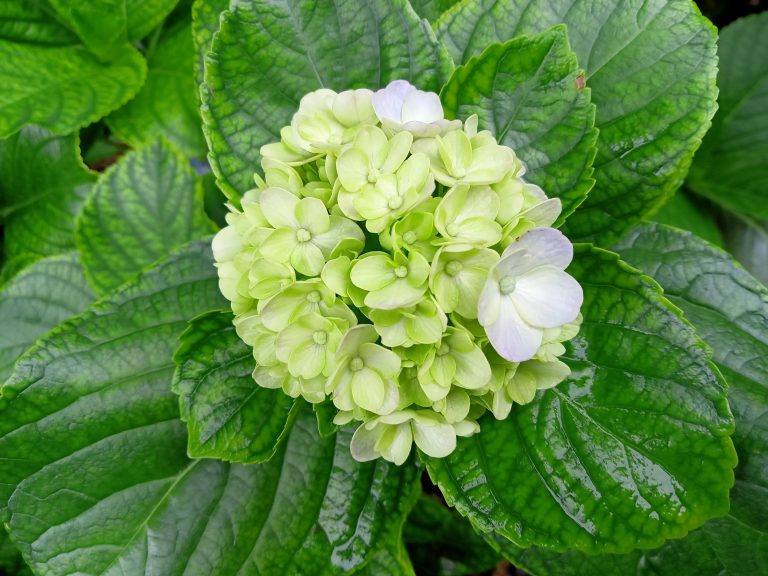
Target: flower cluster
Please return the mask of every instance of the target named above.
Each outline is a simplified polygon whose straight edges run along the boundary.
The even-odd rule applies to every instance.
[[[231,206],[226,226],[212,241],[222,292],[231,302],[238,335],[254,349],[256,383],[317,404],[330,397],[338,412],[335,423],[362,422],[352,440],[351,451],[358,461],[382,457],[398,464],[405,461],[414,443],[429,456],[444,457],[455,448],[457,437],[479,432],[478,418],[488,409],[498,420],[507,417],[513,404],[531,402],[537,390],[554,386],[570,373],[558,358],[579,327],[582,293],[579,284],[564,271],[572,259],[572,244],[552,226],[561,211],[560,203],[523,179],[524,167],[511,149],[498,143],[489,131],[478,131],[477,116],[462,122],[445,120],[437,94],[423,92],[401,80],[377,92],[361,89],[338,93],[323,89],[307,94],[279,142],[261,147],[264,178],[256,177],[257,186],[242,197],[240,209]]]

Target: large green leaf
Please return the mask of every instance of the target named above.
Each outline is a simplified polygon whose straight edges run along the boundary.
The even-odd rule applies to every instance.
[[[186,20],[176,24],[162,34],[154,50],[148,57],[148,73],[146,82],[135,98],[107,118],[108,124],[117,137],[135,146],[145,145],[160,135],[164,136],[190,157],[203,158],[206,148],[203,135],[194,75],[194,64],[195,60],[190,21]]]
[[[181,338],[181,344],[174,357],[177,367],[172,388],[180,397],[181,419],[186,422],[189,435],[188,452],[191,457],[203,458],[207,457],[245,463],[262,462],[272,457],[279,442],[290,427],[295,401],[280,390],[260,387],[251,376],[255,366],[252,348],[244,343],[235,332],[232,313],[215,311],[193,320]]]
[[[0,38],[6,40],[53,46],[61,46],[77,44],[78,40],[77,36],[67,28],[56,20],[40,6],[29,0],[4,0],[0,5]]]
[[[768,285],[768,240],[768,220],[759,220],[741,216],[737,217],[729,214],[724,216],[725,224],[725,245],[728,251],[752,274],[765,285]]]
[[[720,35],[719,109],[712,126],[694,160],[687,183],[696,192],[704,195],[730,209],[757,217],[768,218],[768,161],[768,57],[768,12],[740,19],[723,29]]]
[[[78,35],[83,42],[96,56],[105,61],[113,58],[118,54],[126,41],[132,42],[143,38],[171,12],[179,0],[100,0],[96,2],[84,2],[80,0],[46,0],[56,12],[59,19]]]
[[[192,32],[197,58],[196,76],[198,84],[203,83],[204,65],[204,59],[206,54],[210,49],[214,33],[219,29],[219,18],[222,12],[228,8],[229,4],[229,0],[195,0],[192,9]]]
[[[24,357],[3,390],[0,431],[0,501],[13,540],[37,572],[55,576],[74,573],[191,575],[276,574],[333,574],[360,566],[401,522],[414,495],[416,466],[395,467],[383,461],[358,464],[349,455],[350,429],[324,440],[319,437],[311,410],[302,410],[277,454],[266,464],[243,466],[212,460],[187,460],[185,426],[178,420],[178,399],[170,390],[173,349],[189,318],[225,304],[219,292],[208,241],[186,247],[88,311],[60,326]]]
[[[730,437],[734,421],[727,405],[725,384],[711,363],[710,352],[673,306],[663,298],[657,285],[609,252],[581,246],[569,270],[584,287],[583,323],[579,335],[570,342],[565,358],[573,374],[556,388],[539,393],[531,404],[515,407],[507,420],[499,421],[487,416],[480,421],[481,433],[460,441],[455,452],[445,459],[427,459],[428,470],[450,503],[484,532],[495,532],[522,546],[539,546],[553,550],[577,549],[589,552],[615,552],[660,545],[667,538],[681,537],[711,518],[726,513],[736,457]]]
[[[449,11],[437,24],[438,35],[447,45],[457,64],[464,63],[494,42],[506,41],[519,35],[537,32],[559,23],[567,24],[572,47],[577,54],[579,65],[586,70],[586,85],[592,89],[592,100],[597,106],[596,124],[600,130],[594,176],[597,183],[578,212],[567,223],[570,237],[608,243],[653,209],[679,187],[715,109],[716,85],[715,30],[689,0],[610,0],[599,2],[588,0],[470,0]]]
[[[737,265],[730,256],[690,234],[661,225],[643,224],[633,229],[618,247],[625,258],[655,276],[664,288],[667,297],[683,310],[703,338],[714,349],[714,359],[729,381],[729,399],[737,422],[733,438],[740,462],[736,470],[736,481],[731,494],[731,510],[727,515],[711,520],[682,540],[671,540],[659,549],[623,555],[594,556],[573,552],[558,554],[534,548],[522,550],[498,538],[493,543],[516,562],[538,576],[580,576],[584,574],[601,574],[607,576],[647,575],[666,576],[708,575],[733,576],[753,576],[764,574],[768,561],[768,483],[764,471],[768,463],[768,290]]]
[[[569,44],[566,27],[558,26],[535,36],[522,36],[503,44],[495,44],[478,56],[456,70],[440,94],[448,116],[465,119],[472,114],[478,114],[481,128],[491,130],[500,142],[514,149],[527,166],[526,178],[542,187],[548,195],[560,197],[563,203],[561,222],[582,202],[594,184],[592,164],[596,151],[597,131],[594,127],[595,107],[590,101],[590,92],[580,81],[583,77]]]
[[[143,83],[146,72],[146,64],[139,52],[127,44],[109,63],[103,63],[81,46],[52,47],[0,40],[0,79],[4,87],[0,94],[0,137],[5,137],[19,130],[23,125],[33,123],[42,125],[55,133],[67,133],[92,123],[123,104],[135,95]]]
[[[96,177],[86,169],[81,159],[77,135],[55,136],[46,130],[36,126],[29,126],[5,140],[0,140],[0,210],[5,236],[4,252],[7,259],[18,258],[27,255],[44,256],[59,253],[73,249],[75,244],[74,232],[76,216]]]
[[[253,186],[253,173],[259,169],[259,146],[279,139],[279,130],[289,123],[301,97],[308,92],[323,87],[339,90],[364,87],[376,89],[395,79],[405,79],[426,90],[438,91],[450,73],[452,65],[445,48],[437,42],[429,24],[418,17],[406,0],[343,0],[319,3],[313,0],[247,0],[235,3],[224,14],[207,58],[202,108],[209,148],[209,159],[223,191],[234,200]]]
[[[0,289],[0,366],[0,383],[10,375],[15,360],[42,335],[66,319],[82,311],[94,300],[94,296],[86,280],[77,255],[72,253],[56,256],[40,260],[30,265]]]
[[[97,292],[105,294],[133,276],[146,266],[169,253],[178,246],[212,231],[212,225],[204,214],[202,186],[186,159],[163,141],[156,141],[151,145],[127,155],[101,176],[83,209],[77,225],[77,242],[87,274]]]
[[[411,0],[409,1],[418,15],[432,22],[436,21],[443,13],[453,6],[458,3],[458,0]]]

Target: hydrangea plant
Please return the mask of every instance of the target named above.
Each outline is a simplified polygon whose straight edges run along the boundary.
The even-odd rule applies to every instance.
[[[261,148],[263,177],[257,177],[257,186],[243,195],[240,209],[230,205],[227,224],[212,241],[221,291],[232,304],[237,334],[254,349],[256,383],[317,404],[329,397],[338,411],[333,423],[360,422],[349,448],[356,459],[364,462],[380,456],[396,464],[404,464],[414,443],[427,455],[444,458],[456,448],[456,436],[469,436],[481,431],[477,420],[489,409],[497,419],[505,419],[514,403],[530,403],[537,390],[553,387],[571,373],[569,367],[557,358],[565,352],[562,343],[577,335],[583,296],[580,285],[564,271],[573,258],[573,246],[562,233],[550,227],[561,213],[559,199],[549,199],[539,187],[524,180],[525,167],[510,147],[499,145],[489,130],[479,131],[476,114],[464,122],[446,120],[438,94],[421,91],[404,80],[395,80],[379,91],[321,89],[304,95],[290,125],[281,130],[281,140]]]
[[[757,241],[768,217],[765,113],[768,40],[766,15],[741,19],[718,32],[690,0],[334,0],[102,0],[4,0],[0,5],[0,515],[0,574],[213,576],[485,574],[504,571],[503,558],[535,576],[704,576],[756,576],[766,569],[768,291],[723,246],[766,281]]]

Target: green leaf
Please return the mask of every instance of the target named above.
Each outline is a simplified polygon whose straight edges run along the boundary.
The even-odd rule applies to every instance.
[[[428,496],[422,496],[409,516],[404,531],[404,537],[409,549],[418,574],[428,574],[436,576],[458,576],[491,570],[500,562],[500,555],[490,548],[465,519]]]
[[[702,238],[719,246],[723,246],[723,236],[712,213],[700,202],[696,201],[681,188],[651,217],[653,221],[690,231]]]
[[[149,34],[153,29],[162,24],[164,19],[169,15],[178,3],[178,0],[153,0],[148,2],[147,0],[123,0],[125,5],[127,33],[128,41],[135,41],[143,38]]]
[[[439,38],[444,41],[457,64],[464,63],[496,41],[504,42],[519,35],[535,33],[559,23],[565,23],[580,66],[586,70],[586,84],[597,107],[598,153],[594,163],[596,184],[576,214],[568,220],[566,228],[570,238],[594,240],[607,244],[651,212],[679,187],[715,110],[716,84],[715,30],[691,2],[679,0],[613,0],[597,3],[591,0],[515,0],[509,3],[490,0],[468,0],[444,15],[436,25]]]
[[[31,264],[0,289],[0,359],[0,383],[10,375],[15,360],[42,335],[66,319],[82,311],[94,300],[94,296],[85,278],[77,254],[71,253],[43,259]]]
[[[61,253],[73,249],[75,245],[74,231],[75,218],[95,179],[82,162],[77,135],[57,136],[38,126],[29,126],[7,139],[0,141],[0,213],[4,229],[5,241],[4,249],[7,260],[28,255],[43,256]]]
[[[223,15],[206,62],[202,110],[209,150],[209,159],[223,191],[234,201],[253,185],[253,175],[259,165],[259,146],[279,139],[279,130],[289,123],[302,95],[322,87],[338,90],[366,87],[374,90],[396,79],[405,79],[425,90],[438,91],[452,70],[452,63],[444,47],[438,43],[429,24],[418,17],[406,0],[374,0],[367,2],[352,0],[319,3],[309,0],[248,0],[235,3]]]
[[[102,0],[98,2],[83,2],[79,0],[48,0],[48,4],[55,10],[59,18],[78,35],[88,49],[103,61],[108,61],[118,55],[127,40],[126,23],[125,0]]]
[[[410,2],[417,14],[421,17],[433,22],[437,20],[441,15],[454,5],[458,3],[458,0],[411,0]]]
[[[355,572],[355,576],[381,576],[386,575],[409,576],[416,576],[414,569],[404,545],[401,539],[381,548],[374,553],[371,559],[362,569]]]
[[[154,50],[149,56],[147,80],[135,98],[107,118],[107,123],[117,137],[136,147],[148,144],[160,135],[164,136],[189,157],[204,158],[206,148],[204,140],[194,77],[194,52],[191,33],[191,22],[187,20],[178,23],[163,33]]]
[[[144,81],[147,66],[138,51],[128,45],[108,64],[100,62],[95,56],[79,46],[52,47],[18,43],[0,40],[0,80],[5,88],[0,93],[0,137],[5,137],[17,131],[25,124],[39,124],[55,133],[67,133],[92,123],[123,104],[135,95]]]
[[[179,403],[182,420],[186,422],[189,435],[188,454],[194,458],[219,458],[227,461],[249,463],[266,461],[273,456],[279,443],[290,427],[296,402],[280,390],[262,388],[255,382],[252,375],[255,365],[252,348],[239,339],[232,323],[232,313],[215,311],[194,319],[182,336],[180,346],[174,357],[177,368],[171,390],[180,396]]]
[[[311,409],[302,410],[278,452],[268,463],[244,466],[206,459],[187,460],[185,426],[178,420],[178,398],[170,391],[175,343],[190,318],[225,304],[219,292],[208,241],[193,243],[44,338],[19,363],[16,373],[3,388],[0,436],[0,499],[12,539],[36,572],[50,574],[105,573],[181,575],[298,574],[310,566],[313,574],[333,574],[360,566],[403,519],[415,485],[416,469],[412,464],[398,467],[382,462],[358,464],[349,455],[350,429],[324,440],[319,438]]]
[[[734,422],[727,403],[725,384],[711,363],[710,352],[650,278],[621,262],[615,254],[581,245],[569,270],[584,288],[583,323],[579,335],[570,342],[565,358],[573,374],[557,387],[539,393],[531,405],[515,406],[508,420],[481,419],[481,433],[460,441],[454,454],[442,460],[427,458],[428,469],[449,502],[483,532],[496,532],[520,546],[538,546],[552,550],[579,549],[590,553],[628,551],[634,548],[659,546],[666,538],[680,537],[728,510],[728,492],[732,484],[735,454],[730,437]]]
[[[0,5],[0,39],[31,44],[55,46],[64,46],[79,43],[76,35],[56,20],[42,8],[29,0],[4,0]]]
[[[514,149],[527,166],[526,179],[542,187],[548,195],[560,197],[564,207],[559,222],[563,221],[583,201],[594,184],[592,164],[596,151],[597,131],[594,127],[595,107],[590,101],[590,91],[582,86],[583,74],[578,67],[575,54],[570,49],[566,28],[559,25],[538,35],[519,37],[504,44],[495,44],[456,70],[442,91],[441,96],[447,115],[464,119],[473,114],[478,114],[480,128],[491,130],[500,142]]]
[[[88,200],[83,207],[77,229],[77,242],[88,277],[98,294],[107,293],[159,258],[163,257],[179,246],[212,231],[212,227],[204,213],[202,185],[184,157],[162,141],[157,141],[142,149],[128,154],[101,176]]]
[[[768,218],[768,201],[765,191],[768,186],[768,110],[765,105],[768,98],[768,36],[765,32],[768,25],[768,12],[738,20],[721,31],[719,43],[720,65],[718,110],[712,126],[694,160],[687,183],[690,188],[729,209],[763,219]]]
[[[573,552],[558,554],[535,548],[521,550],[497,537],[493,543],[518,564],[538,576],[580,576],[584,574],[601,574],[607,576],[625,576],[629,574],[653,574],[659,576],[713,575],[730,576],[751,576],[764,573],[768,560],[768,484],[764,472],[768,459],[768,323],[768,290],[737,265],[729,255],[690,234],[661,225],[643,224],[633,229],[618,247],[629,261],[654,275],[662,285],[668,298],[683,310],[703,338],[714,349],[714,360],[730,382],[729,397],[736,421],[733,437],[740,463],[736,470],[736,481],[731,493],[731,510],[727,515],[711,520],[682,540],[671,540],[659,549],[623,555],[594,556]]]
[[[192,32],[197,58],[196,76],[198,84],[202,84],[204,71],[204,60],[205,56],[210,49],[214,33],[219,29],[219,19],[222,12],[228,8],[229,4],[229,0],[195,0],[192,9]]]

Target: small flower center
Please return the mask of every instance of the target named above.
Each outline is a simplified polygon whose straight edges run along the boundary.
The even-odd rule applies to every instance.
[[[442,343],[438,349],[437,351],[437,355],[439,356],[443,356],[449,353],[450,352],[450,348],[448,344],[444,343]]]
[[[307,230],[303,228],[301,228],[296,231],[296,239],[300,242],[302,243],[307,242],[311,239],[311,233]]]
[[[446,227],[446,231],[449,236],[454,236],[458,235],[459,231],[459,227],[457,224],[453,223],[449,223]]]
[[[388,206],[390,210],[395,210],[401,207],[403,203],[403,198],[399,196],[395,196],[388,199]]]
[[[467,173],[466,169],[459,167],[458,167],[454,169],[453,174],[454,177],[460,179],[465,177]]]
[[[380,175],[380,171],[375,168],[371,168],[367,176],[367,179],[369,183],[376,183]]]
[[[313,332],[313,341],[318,345],[325,345],[327,342],[328,336],[327,332],[320,330]]]
[[[359,357],[355,357],[350,360],[349,366],[350,370],[354,372],[360,371],[364,366],[364,361]]]
[[[318,303],[321,299],[321,295],[319,291],[311,291],[307,296],[307,301],[313,304]]]
[[[329,135],[328,139],[328,143],[332,145],[339,145],[342,143],[342,139],[341,135],[337,133],[334,133]]]
[[[413,244],[417,239],[416,233],[413,231],[408,231],[404,233],[402,238],[405,244]]]
[[[399,278],[403,278],[407,276],[408,274],[408,270],[406,266],[398,266],[394,271],[395,275]]]
[[[447,263],[445,269],[447,274],[451,276],[455,276],[460,273],[463,268],[461,262],[453,260]]]
[[[501,293],[506,295],[511,293],[515,290],[516,286],[516,280],[511,276],[506,276],[501,279],[499,284]]]

